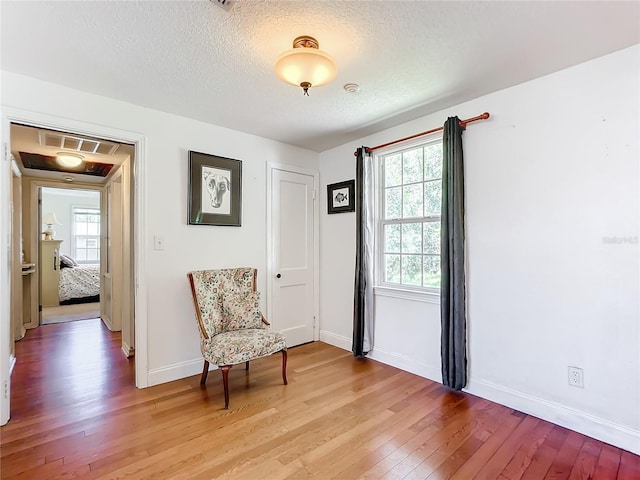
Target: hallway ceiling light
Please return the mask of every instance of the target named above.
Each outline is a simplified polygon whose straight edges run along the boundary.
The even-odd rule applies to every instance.
[[[72,168],[76,167],[80,165],[84,159],[84,156],[78,154],[65,152],[58,152],[56,157],[56,161],[61,165],[65,167]]]
[[[334,79],[337,73],[337,67],[335,62],[328,54],[323,51],[319,50],[319,43],[315,38],[308,36],[300,36],[294,40],[292,49],[280,55],[275,64],[275,71],[279,78],[290,84],[302,87],[305,95],[308,95],[308,89],[313,86],[319,86],[328,83]]]

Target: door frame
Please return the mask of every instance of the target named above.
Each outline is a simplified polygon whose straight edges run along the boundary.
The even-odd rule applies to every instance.
[[[39,215],[30,215],[30,227],[29,231],[33,234],[27,239],[23,238],[24,243],[29,243],[29,251],[32,252],[30,261],[35,261],[37,265],[36,288],[32,287],[32,292],[38,300],[39,306],[42,305],[40,288],[42,271],[39,264],[41,264],[39,222],[42,217],[42,206],[39,202],[41,195],[42,188],[55,188],[67,190],[87,190],[100,192],[102,200],[104,187],[100,184],[92,184],[75,182],[72,184],[59,181],[40,178],[35,178],[30,182],[29,195],[29,201],[27,205],[22,205],[24,211],[25,206],[33,208],[34,204],[39,211]],[[32,322],[26,328],[35,328],[41,325],[42,319],[42,312],[38,307],[38,313],[36,319],[32,318]],[[101,264],[101,277],[100,282],[102,287],[102,261]]]
[[[3,107],[0,129],[5,152],[0,173],[0,191],[4,189],[10,179],[10,165],[9,156],[11,123],[18,123],[34,127],[72,132],[134,145],[134,200],[133,244],[135,281],[134,304],[134,322],[136,334],[135,383],[137,388],[148,387],[148,314],[146,273],[147,269],[146,233],[146,137],[138,133],[11,107]],[[10,358],[11,324],[8,306],[10,302],[10,279],[9,264],[0,268],[0,312],[0,425],[6,424],[10,417]],[[0,211],[0,249],[11,249],[10,228],[9,222],[11,202],[2,202],[2,211]],[[1,264],[4,264],[6,257],[3,251]]]
[[[320,336],[319,293],[319,208],[318,204],[319,172],[299,167],[271,162],[267,162],[266,168],[267,168],[266,202],[267,208],[266,217],[267,273],[267,319],[272,318],[273,310],[273,290],[274,280],[276,273],[274,270],[275,246],[273,240],[274,235],[273,226],[273,210],[272,189],[273,173],[277,170],[285,172],[311,176],[313,179],[314,192],[313,197],[314,202],[313,207],[313,258],[314,268],[313,311],[315,327],[314,330],[314,341],[318,341]]]

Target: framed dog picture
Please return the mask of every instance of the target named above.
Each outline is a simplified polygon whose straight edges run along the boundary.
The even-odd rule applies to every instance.
[[[355,211],[355,180],[351,180],[342,182],[328,185],[327,186],[328,214],[331,214]]]
[[[188,219],[189,224],[198,225],[241,226],[241,211],[242,161],[198,152],[189,151]]]

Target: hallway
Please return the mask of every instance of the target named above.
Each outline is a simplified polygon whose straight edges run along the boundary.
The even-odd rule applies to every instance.
[[[24,339],[15,343],[17,363],[12,376],[11,423],[22,422],[29,420],[31,424],[38,417],[60,418],[66,415],[78,415],[78,406],[82,406],[83,412],[102,408],[104,399],[120,393],[128,388],[135,390],[134,373],[134,360],[124,358],[121,348],[121,332],[110,332],[98,318],[43,326],[28,331]]]

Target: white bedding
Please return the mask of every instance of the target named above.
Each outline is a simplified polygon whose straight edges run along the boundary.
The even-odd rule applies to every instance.
[[[74,299],[95,296],[100,294],[100,266],[77,266],[72,268],[64,268],[60,269],[59,293],[59,301],[62,302]]]

